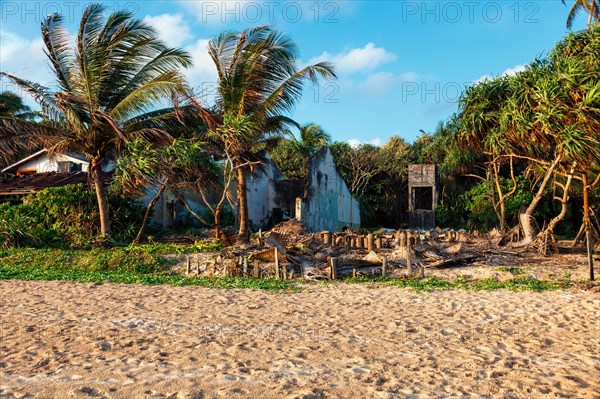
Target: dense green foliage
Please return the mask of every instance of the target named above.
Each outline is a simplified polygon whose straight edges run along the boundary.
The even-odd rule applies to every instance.
[[[19,247],[23,246],[46,247],[79,247],[87,245],[100,233],[97,221],[98,213],[98,207],[95,195],[82,185],[70,185],[62,187],[44,189],[37,194],[25,198],[23,204],[12,205],[7,203],[0,204],[0,242],[2,247]],[[114,239],[124,241],[130,240],[134,236],[143,216],[143,207],[138,203],[109,190],[109,202],[113,215]]]

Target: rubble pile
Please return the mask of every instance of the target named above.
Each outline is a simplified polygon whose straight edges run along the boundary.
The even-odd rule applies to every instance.
[[[490,238],[482,236],[476,232],[445,230],[419,231],[382,229],[374,232],[359,230],[348,230],[341,232],[329,232],[309,233],[302,222],[297,220],[289,220],[278,225],[268,232],[254,234],[250,244],[230,247],[218,254],[198,254],[193,262],[201,266],[191,267],[191,273],[207,275],[236,276],[289,279],[293,278],[316,279],[329,279],[351,277],[379,277],[383,275],[393,277],[400,277],[408,275],[424,275],[427,268],[443,268],[472,263],[485,256],[485,252],[492,244]]]

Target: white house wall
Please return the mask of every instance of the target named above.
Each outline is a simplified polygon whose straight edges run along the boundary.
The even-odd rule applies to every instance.
[[[71,157],[64,155],[60,155],[51,160],[46,153],[39,156],[30,160],[18,166],[18,170],[22,171],[29,170],[35,170],[39,173],[56,172],[58,171],[58,166],[57,162],[67,161],[82,165],[82,171],[87,173],[88,169],[88,163],[77,158]]]

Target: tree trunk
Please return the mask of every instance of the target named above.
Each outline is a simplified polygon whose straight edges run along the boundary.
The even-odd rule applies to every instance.
[[[141,239],[149,221],[151,215],[155,205],[158,201],[166,189],[166,183],[160,187],[160,188],[156,195],[149,203],[147,207],[145,212],[143,221],[141,226],[136,237],[133,242],[133,244],[138,244],[141,240]]]
[[[561,212],[551,220],[544,231],[540,232],[534,241],[533,246],[535,246],[540,254],[546,256],[554,252],[558,252],[558,246],[554,234],[554,230],[558,223],[563,220],[567,212],[567,207],[569,198],[569,194],[575,171],[576,163],[573,163],[572,167],[567,177],[566,183],[563,185],[556,183],[563,191],[563,195],[560,197],[554,197],[554,200],[559,200],[561,203]]]
[[[214,212],[215,233],[215,239],[218,243],[219,242],[221,237],[220,222],[220,214],[221,210],[219,205],[217,207]]]
[[[551,220],[548,225],[547,230],[550,234],[553,234],[554,229],[559,222],[563,219],[567,212],[567,208],[570,188],[571,186],[575,171],[576,163],[574,163],[567,177],[567,180],[564,186],[562,186],[563,190],[563,194],[562,198],[554,198],[561,201],[561,209],[560,213]]]
[[[526,209],[519,214],[519,220],[524,236],[522,241],[514,245],[514,247],[521,247],[526,246],[532,243],[534,238],[534,229],[532,223],[533,216],[532,215],[537,206],[541,200],[548,182],[553,174],[561,159],[560,157],[557,157],[551,165],[549,166],[544,178],[540,185],[537,192],[532,201]]]
[[[109,205],[105,186],[99,162],[93,162],[91,166],[91,174],[95,189],[98,203],[100,218],[100,231],[102,235],[107,237],[111,234],[111,229],[109,215]]]
[[[237,183],[238,209],[239,226],[238,237],[238,241],[242,243],[249,243],[248,220],[247,188],[246,181],[246,168],[241,167],[237,169]]]

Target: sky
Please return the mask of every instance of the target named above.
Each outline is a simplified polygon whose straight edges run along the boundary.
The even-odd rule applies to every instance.
[[[297,1],[223,1],[173,0],[169,1],[104,1],[107,12],[125,9],[154,26],[168,45],[183,48],[193,56],[195,67],[185,73],[195,89],[209,98],[217,74],[206,51],[208,42],[222,31],[236,31],[262,24],[272,24],[292,37],[300,49],[300,65],[306,65],[320,61],[330,61],[335,65],[338,79],[305,86],[303,97],[291,116],[300,123],[318,122],[336,141],[347,141],[354,145],[365,143],[380,145],[395,134],[412,142],[422,131],[433,132],[439,121],[446,120],[457,108],[457,101],[464,87],[491,76],[516,73],[537,57],[545,54],[568,33],[565,25],[568,9],[560,0],[445,1],[328,1],[305,0]],[[88,2],[68,1],[16,1],[0,0],[0,70],[43,84],[51,82],[40,33],[40,23],[47,14],[61,13],[70,32],[75,33],[83,10]],[[11,82],[0,80],[0,91],[9,90],[19,92]],[[575,22],[573,30],[585,29],[586,18],[581,15]]]

